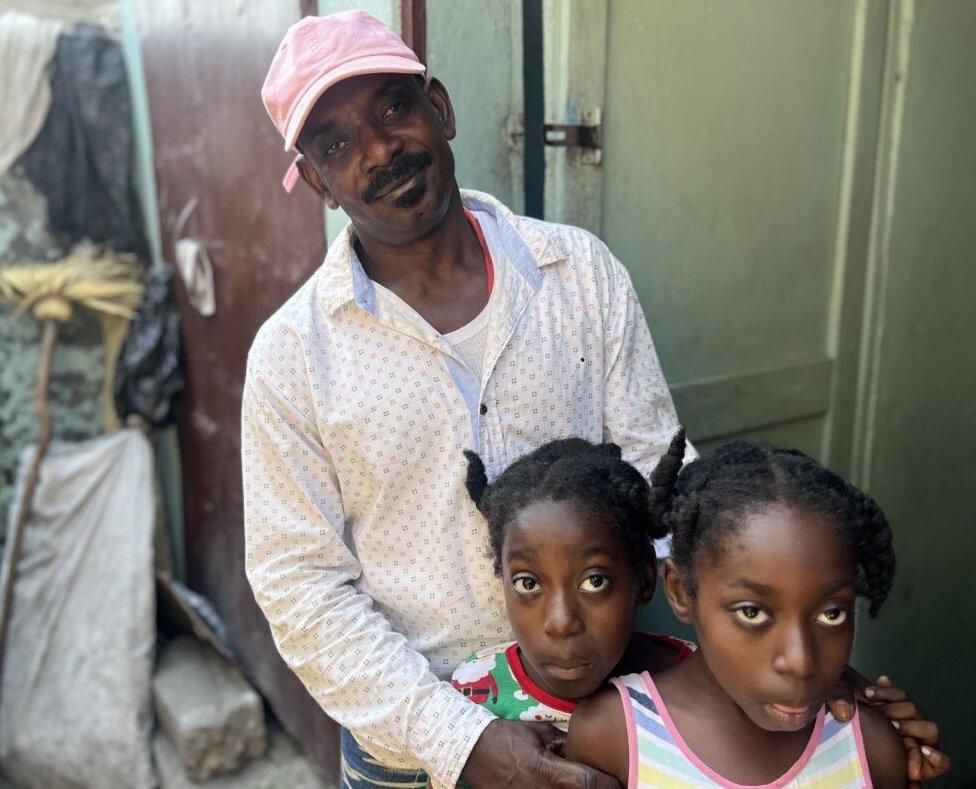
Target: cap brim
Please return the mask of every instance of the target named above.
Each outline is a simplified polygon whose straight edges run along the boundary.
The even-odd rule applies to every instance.
[[[371,56],[353,60],[327,72],[313,82],[297,102],[287,125],[287,132],[285,136],[285,151],[294,150],[294,146],[308,116],[318,99],[331,87],[341,81],[352,77],[380,73],[424,74],[426,70],[424,64],[399,56]]]

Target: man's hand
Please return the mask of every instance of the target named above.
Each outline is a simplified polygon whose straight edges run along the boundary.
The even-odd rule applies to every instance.
[[[949,757],[939,750],[939,732],[937,724],[928,720],[924,711],[908,698],[905,692],[892,686],[890,679],[882,675],[874,685],[849,665],[832,691],[827,703],[835,719],[845,722],[853,717],[855,700],[876,708],[888,718],[901,736],[906,752],[907,773],[909,789],[918,789],[922,783],[940,777],[949,771],[951,764]]]
[[[565,760],[560,755],[566,736],[547,723],[522,723],[498,719],[490,723],[480,736],[460,776],[475,789],[482,787],[539,787],[545,789],[620,789],[620,785],[615,779],[589,767]]]
[[[882,674],[875,684],[864,688],[865,703],[876,708],[886,716],[902,737],[903,744],[906,749],[909,789],[918,789],[922,783],[935,779],[947,773],[951,766],[950,758],[939,750],[939,729],[936,723],[927,719],[926,713],[916,704],[910,700],[905,692],[892,686],[891,680]]]

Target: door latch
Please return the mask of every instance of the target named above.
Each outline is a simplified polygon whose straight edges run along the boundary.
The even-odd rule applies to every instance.
[[[602,127],[599,108],[595,110],[584,110],[580,112],[581,124],[543,124],[544,144],[553,147],[563,147],[569,150],[577,149],[580,153],[582,162],[588,164],[599,164],[602,158]]]

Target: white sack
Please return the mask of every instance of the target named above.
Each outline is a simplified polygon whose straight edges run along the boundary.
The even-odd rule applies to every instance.
[[[0,768],[6,776],[28,787],[145,787],[155,785],[148,742],[152,725],[150,687],[155,635],[153,556],[153,464],[149,442],[138,430],[129,430],[77,444],[54,444],[43,463],[31,518],[25,530],[6,645],[0,704]],[[33,446],[21,455],[14,508],[16,512],[26,471],[33,453]]]

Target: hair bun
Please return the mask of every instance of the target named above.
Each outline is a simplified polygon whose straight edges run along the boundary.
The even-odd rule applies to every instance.
[[[465,483],[469,495],[480,511],[481,503],[488,483],[485,466],[482,460],[478,454],[470,450],[464,450],[464,455],[468,462]]]

